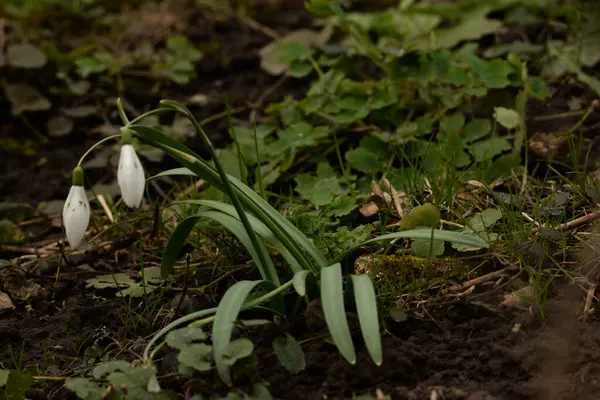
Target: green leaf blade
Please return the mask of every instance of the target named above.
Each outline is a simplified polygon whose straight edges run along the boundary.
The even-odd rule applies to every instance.
[[[301,271],[296,272],[293,277],[293,284],[294,288],[298,294],[298,295],[303,296],[307,295],[306,294],[306,278],[309,272],[309,271],[305,270],[301,270]]]
[[[368,275],[351,275],[351,277],[354,288],[355,301],[362,333],[366,345],[373,362],[379,367],[383,361],[381,340],[376,297],[374,288],[371,280]]]
[[[349,328],[346,316],[344,303],[342,273],[341,272],[341,264],[337,263],[321,270],[321,298],[325,319],[333,341],[340,352],[349,363],[353,365],[356,363],[356,355]]]
[[[273,348],[276,356],[282,365],[289,371],[294,374],[296,374],[304,370],[306,366],[306,362],[304,353],[300,344],[294,337],[287,333],[286,335],[277,337],[273,342]]]
[[[263,281],[240,281],[229,288],[221,300],[217,309],[214,322],[212,334],[213,344],[213,351],[215,362],[219,375],[225,384],[231,387],[232,383],[230,368],[227,364],[226,357],[226,352],[230,342],[234,323],[247,297],[254,288]]]

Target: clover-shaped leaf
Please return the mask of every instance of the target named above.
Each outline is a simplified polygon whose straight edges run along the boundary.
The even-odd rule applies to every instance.
[[[223,357],[223,362],[227,365],[232,366],[239,360],[247,357],[251,355],[253,351],[254,346],[251,340],[245,338],[241,338],[230,342],[224,352]]]
[[[5,82],[4,87],[5,93],[12,106],[11,112],[15,117],[21,114],[25,111],[42,111],[49,110],[52,106],[51,102],[34,87],[28,84],[20,83],[10,84]]]
[[[184,349],[191,344],[198,341],[202,341],[207,339],[206,333],[199,327],[183,327],[185,328],[177,329],[172,331],[167,334],[165,340],[168,345],[172,347],[180,350]]]
[[[195,343],[185,346],[179,353],[177,358],[181,365],[201,372],[210,370],[213,368],[212,363],[212,346],[202,343]]]

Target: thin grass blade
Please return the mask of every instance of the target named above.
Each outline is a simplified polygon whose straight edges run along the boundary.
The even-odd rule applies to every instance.
[[[341,269],[341,265],[338,263],[321,269],[321,298],[325,319],[332,338],[339,351],[350,364],[356,364],[356,355],[349,328],[346,316],[343,293],[343,285]]]
[[[240,281],[233,285],[225,294],[220,302],[216,312],[212,333],[213,351],[216,367],[219,374],[224,383],[231,387],[232,383],[229,365],[224,364],[224,353],[231,340],[233,326],[246,299],[250,293],[261,281]]]
[[[377,366],[381,365],[382,361],[382,348],[376,296],[372,281],[367,275],[351,275],[354,291],[355,301],[362,333],[366,346],[372,359]]]

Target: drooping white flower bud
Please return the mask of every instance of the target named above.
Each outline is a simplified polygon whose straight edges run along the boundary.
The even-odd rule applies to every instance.
[[[131,144],[131,132],[127,129],[123,129],[123,144],[120,153],[120,157],[117,174],[118,182],[123,200],[127,206],[134,208],[139,207],[143,199],[145,188],[145,174],[141,163],[136,153],[134,148]]]
[[[90,218],[90,208],[83,184],[83,169],[78,166],[73,170],[72,185],[65,203],[63,209],[62,217],[68,243],[73,248],[77,248],[80,244],[88,227]]]

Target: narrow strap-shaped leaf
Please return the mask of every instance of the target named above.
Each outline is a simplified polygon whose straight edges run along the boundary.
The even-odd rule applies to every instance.
[[[372,281],[367,275],[351,275],[353,286],[356,306],[362,333],[366,346],[372,359],[377,366],[381,365],[382,361],[382,349],[376,297]]]
[[[321,298],[325,319],[332,338],[339,351],[350,364],[355,364],[356,360],[356,356],[355,351],[346,317],[343,293],[343,285],[341,269],[341,265],[337,263],[321,269]]]
[[[398,238],[420,238],[445,241],[479,247],[488,247],[488,244],[482,239],[476,235],[459,232],[434,230],[432,235],[432,228],[425,228],[421,229],[417,229],[397,232],[382,235],[366,241],[348,250],[344,253],[336,257],[332,262],[338,262],[345,258],[349,254],[361,247],[370,243],[386,240],[392,240]]]
[[[257,249],[255,248],[242,223],[237,219],[225,213],[218,211],[209,210],[203,212],[198,215],[212,220],[220,224],[228,230],[240,240],[255,262],[264,280],[271,282],[277,286],[279,286],[280,282],[273,263],[271,257],[267,256],[264,265],[257,253],[260,251],[264,251],[268,256],[268,252],[263,243],[259,241],[257,246],[262,246],[264,249]]]
[[[240,190],[241,190],[255,203],[261,208],[269,212],[269,215],[295,240],[307,251],[318,265],[322,268],[330,264],[324,255],[312,241],[280,213],[276,210],[258,194],[253,190],[234,177],[230,177],[231,183]]]
[[[181,168],[168,169],[170,170],[163,171],[157,174],[150,177],[146,178],[146,182],[157,179],[162,177],[173,176],[193,176],[197,177],[198,175],[189,169],[184,167],[179,167]]]
[[[302,270],[300,271],[295,273],[293,277],[293,284],[294,288],[299,295],[301,296],[305,296],[306,294],[306,278],[308,274],[309,270]]]
[[[205,180],[209,184],[215,186],[220,190],[224,190],[224,186],[217,171],[197,154],[192,151],[179,141],[172,138],[159,130],[145,126],[139,125],[130,125],[129,128],[139,139],[153,146],[163,150],[184,167],[186,167],[199,177]]]
[[[170,238],[164,250],[161,261],[161,277],[165,280],[172,272],[173,266],[177,260],[180,252],[188,237],[194,227],[200,218],[199,216],[193,216],[184,219],[177,225]]]
[[[250,293],[261,281],[240,281],[227,290],[220,302],[216,312],[212,333],[213,349],[216,367],[220,377],[228,386],[232,386],[230,370],[229,366],[224,363],[224,353],[231,340],[231,336],[234,323],[247,297]]]

